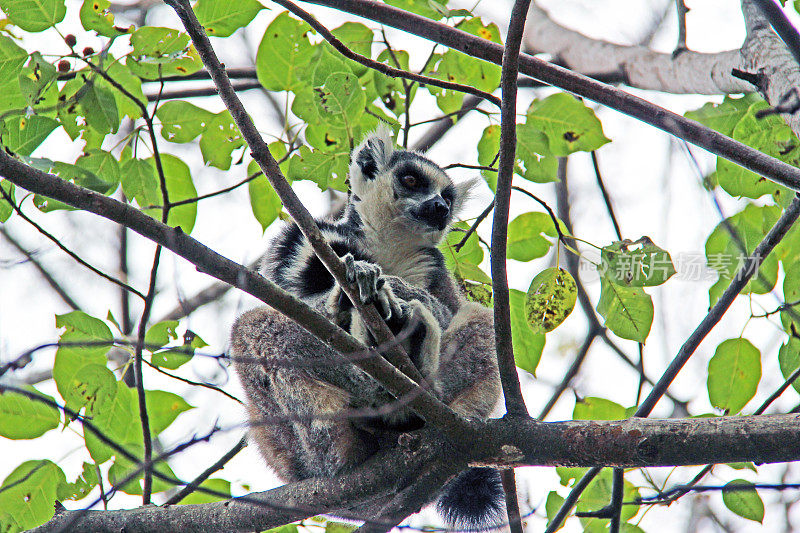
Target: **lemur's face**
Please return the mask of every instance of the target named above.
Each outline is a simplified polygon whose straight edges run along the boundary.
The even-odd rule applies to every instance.
[[[356,198],[356,206],[365,223],[381,229],[390,228],[397,231],[405,231],[424,238],[434,245],[439,243],[458,212],[474,182],[456,185],[440,167],[420,154],[404,150],[394,150],[388,129],[380,129],[366,138],[352,153],[350,169],[350,183],[352,191]]]

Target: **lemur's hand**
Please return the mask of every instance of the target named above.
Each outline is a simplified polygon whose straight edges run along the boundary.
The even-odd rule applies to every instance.
[[[385,279],[382,275],[382,271],[379,265],[365,261],[355,259],[353,255],[348,253],[343,258],[346,269],[347,282],[356,284],[361,302],[365,304],[374,303],[384,320],[388,320],[394,317],[399,317],[403,314],[399,303],[389,287],[385,286]],[[343,293],[340,299],[340,310],[351,302],[342,302],[341,299],[348,300]]]

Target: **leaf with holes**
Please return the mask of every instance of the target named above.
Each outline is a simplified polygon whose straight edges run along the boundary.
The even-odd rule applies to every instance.
[[[207,126],[200,139],[200,147],[203,159],[206,163],[223,170],[228,170],[232,162],[231,154],[236,149],[244,146],[245,142],[229,111],[225,110],[217,114],[208,122]]]
[[[66,483],[66,476],[60,467],[46,459],[27,460],[15,468],[5,479],[0,487],[0,523],[7,524],[11,531],[19,531],[31,529],[48,521],[55,513],[54,503],[56,500],[58,487]]]
[[[676,272],[669,253],[655,245],[649,237],[643,237],[635,241],[625,240],[616,242],[609,246],[603,248],[601,254],[601,264],[599,268],[608,280],[618,285],[633,287],[644,287],[660,285],[667,281]]]
[[[544,270],[535,276],[530,285],[526,295],[525,306],[528,324],[535,333],[546,333],[555,329],[567,318],[574,308],[577,297],[577,286],[574,279],[565,269],[552,267]]]
[[[30,156],[35,149],[56,129],[59,123],[51,118],[37,115],[25,116],[18,115],[9,117],[3,122],[1,133],[3,145],[9,150],[23,156]]]
[[[600,299],[597,306],[597,310],[605,319],[605,325],[619,337],[644,343],[651,329],[654,313],[652,298],[641,288],[627,287],[614,284],[602,277]]]
[[[707,388],[710,401],[712,405],[728,414],[737,414],[754,396],[761,377],[761,353],[754,345],[744,338],[727,339],[720,343],[709,363],[708,368]]]
[[[161,135],[165,140],[175,143],[188,143],[204,132],[208,124],[216,115],[211,112],[184,101],[177,100],[164,103],[156,112],[156,116],[161,123]]]
[[[312,31],[310,26],[306,23],[293,18],[286,11],[276,17],[269,25],[265,31],[256,54],[256,71],[258,80],[267,90],[276,91],[294,91],[303,85],[300,72],[308,63],[314,53],[314,48],[308,38],[308,34]]]
[[[218,37],[227,37],[233,34],[236,30],[249,24],[253,19],[265,7],[256,0],[238,0],[234,2],[227,2],[215,0],[199,0],[194,6],[195,14],[209,36]]]
[[[115,25],[115,17],[111,10],[111,5],[109,0],[84,0],[79,14],[82,25],[88,31],[94,31],[103,36],[111,38],[133,31],[133,25],[127,28],[123,28]]]
[[[590,151],[594,150],[611,141],[603,133],[602,126],[592,110],[568,93],[558,93],[540,100],[534,100],[527,112],[527,124],[537,129],[546,135],[550,150],[555,156],[566,156],[577,151]]]

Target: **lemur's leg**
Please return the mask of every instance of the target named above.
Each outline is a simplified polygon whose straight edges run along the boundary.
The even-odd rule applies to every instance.
[[[354,425],[347,412],[352,406],[369,404],[375,397],[377,384],[354,366],[337,362],[338,355],[290,319],[270,308],[262,307],[243,314],[233,326],[231,351],[236,369],[249,400],[252,427],[251,436],[267,461],[284,480],[301,479],[313,476],[332,476],[344,469],[358,464],[376,451],[376,443],[371,436]]]
[[[491,412],[500,396],[501,388],[496,354],[492,310],[473,302],[464,302],[442,335],[442,349],[437,380],[444,401],[455,411],[467,417],[486,418]]]

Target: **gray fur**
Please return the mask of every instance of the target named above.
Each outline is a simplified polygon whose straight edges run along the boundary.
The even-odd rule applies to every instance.
[[[345,263],[349,282],[356,284],[362,303],[374,302],[422,375],[433,385],[434,393],[465,417],[486,418],[500,395],[491,310],[464,300],[437,247],[473,184],[454,185],[443,170],[420,154],[395,149],[388,130],[383,128],[366,138],[351,154],[350,179],[352,194],[339,219],[318,221],[323,232]],[[384,446],[391,445],[396,434],[422,422],[405,409],[379,416],[355,418],[342,413],[351,409],[383,407],[394,399],[374,380],[294,322],[270,308],[262,307],[243,314],[233,326],[231,353],[246,394],[253,438],[268,464],[287,482],[314,476],[332,476],[358,464]],[[288,226],[276,240],[262,270],[265,276],[309,303],[366,344],[376,344],[350,302],[316,258],[307,241],[294,226]],[[449,207],[445,214],[442,201]]]

